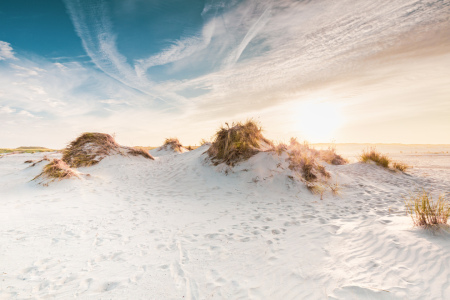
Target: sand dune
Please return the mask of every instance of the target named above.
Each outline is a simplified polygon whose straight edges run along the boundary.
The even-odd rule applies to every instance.
[[[16,154],[0,158],[0,189],[1,193],[0,244],[1,270],[0,299],[44,298],[147,299],[443,299],[450,294],[450,240],[447,234],[434,235],[413,227],[410,218],[405,215],[402,196],[417,187],[426,186],[435,191],[450,191],[450,172],[448,168],[434,177],[432,170],[414,169],[408,174],[391,172],[374,165],[355,163],[339,166],[326,165],[333,179],[342,185],[341,197],[327,192],[323,200],[309,192],[301,182],[289,179],[289,170],[281,157],[273,153],[260,153],[226,172],[221,165],[215,167],[208,164],[204,153],[208,145],[189,152],[178,154],[151,152],[156,160],[116,155],[108,156],[95,166],[77,169],[90,177],[60,181],[45,187],[30,180],[42,170],[44,163],[31,167],[23,162],[29,159],[38,160],[44,154]],[[450,158],[447,154],[438,164],[450,166]],[[434,156],[423,156],[432,165]],[[60,157],[54,152],[50,157]]]

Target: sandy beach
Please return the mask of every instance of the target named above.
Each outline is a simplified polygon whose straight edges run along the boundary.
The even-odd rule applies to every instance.
[[[435,193],[450,192],[450,155],[445,153],[449,147],[431,150],[442,154],[418,153],[411,154],[394,147],[391,155],[414,166],[407,174],[388,171],[378,166],[354,162],[340,166],[327,165],[327,169],[342,188],[340,197],[326,192],[322,200],[309,192],[303,185],[291,180],[283,158],[274,153],[259,153],[229,172],[205,163],[207,145],[183,154],[152,150],[154,161],[138,157],[109,156],[95,166],[78,170],[92,175],[83,179],[70,179],[44,186],[31,181],[41,170],[45,162],[32,167],[23,162],[29,159],[38,160],[43,154],[23,154],[5,155],[0,158],[0,189],[1,193],[0,242],[1,272],[0,299],[58,298],[103,299],[408,299],[444,299],[450,292],[450,240],[447,233],[434,234],[412,226],[411,220],[405,213],[403,196],[417,188],[426,187]],[[358,153],[349,151],[345,155],[351,159]],[[61,156],[55,153],[48,156],[55,157]]]

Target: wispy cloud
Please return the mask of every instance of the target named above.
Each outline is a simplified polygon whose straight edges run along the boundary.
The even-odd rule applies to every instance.
[[[196,53],[205,49],[210,44],[213,34],[215,26],[215,20],[213,20],[204,25],[201,35],[182,39],[175,41],[172,46],[155,55],[148,57],[148,58],[136,61],[135,68],[137,74],[140,78],[145,77],[145,72],[150,68],[156,66],[163,65],[175,62],[188,57]]]
[[[281,138],[295,134],[296,103],[326,98],[328,102],[339,102],[350,126],[394,117],[403,118],[416,112],[432,110],[430,116],[450,111],[447,98],[450,75],[445,63],[450,63],[450,30],[448,26],[450,7],[445,1],[387,0],[375,1],[331,0],[307,1],[281,0],[207,1],[202,13],[203,23],[199,28],[170,41],[170,45],[155,53],[150,51],[140,59],[134,60],[121,53],[111,7],[115,2],[79,0],[64,0],[68,11],[86,52],[97,68],[81,59],[75,62],[70,58],[32,61],[13,53],[13,45],[0,41],[0,112],[5,123],[0,139],[5,140],[7,132],[17,132],[16,128],[37,132],[45,128],[50,135],[62,137],[84,130],[99,130],[118,133],[118,138],[129,144],[153,145],[168,135],[184,136],[193,144],[202,136],[209,136],[220,122],[254,116],[274,131],[267,133]],[[430,108],[425,99],[433,98],[436,109]],[[359,118],[366,106],[365,120]],[[348,141],[350,137],[340,135],[341,140]],[[32,118],[35,127],[27,128]],[[8,140],[14,141],[16,137],[8,134]]]
[[[14,60],[17,58],[14,56],[14,52],[13,49],[9,43],[8,42],[0,41],[0,61],[10,59],[10,60]]]
[[[17,110],[11,108],[7,106],[0,106],[0,113],[9,114],[13,113]]]

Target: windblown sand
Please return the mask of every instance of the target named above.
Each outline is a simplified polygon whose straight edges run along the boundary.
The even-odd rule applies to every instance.
[[[23,154],[7,155],[0,158],[0,299],[58,298],[105,299],[444,299],[450,295],[450,233],[434,234],[413,227],[410,218],[406,216],[402,196],[423,186],[434,192],[450,192],[450,154],[444,153],[408,152],[393,149],[393,157],[415,166],[408,174],[390,172],[373,165],[355,163],[355,152],[342,153],[354,162],[341,166],[327,166],[334,180],[341,184],[341,196],[333,196],[328,192],[322,200],[285,175],[287,165],[276,154],[260,153],[231,171],[205,163],[204,147],[185,153],[154,152],[155,161],[137,157],[111,156],[92,167],[77,169],[92,176],[56,182],[46,187],[29,180],[39,174],[46,162],[30,167],[22,162],[29,159],[38,160],[43,154]]]

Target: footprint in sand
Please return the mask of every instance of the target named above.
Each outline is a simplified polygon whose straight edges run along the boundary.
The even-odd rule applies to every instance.
[[[108,282],[104,284],[102,290],[100,291],[110,291],[118,287],[121,284],[118,282]]]

